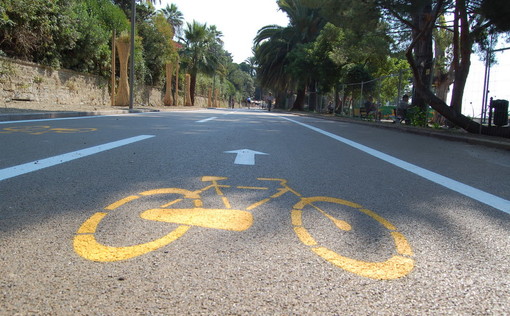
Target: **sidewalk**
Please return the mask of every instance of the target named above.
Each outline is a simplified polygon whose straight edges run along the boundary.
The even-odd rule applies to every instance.
[[[465,142],[475,145],[482,145],[488,147],[501,149],[510,151],[510,139],[484,135],[470,134],[461,129],[438,129],[418,127],[401,124],[395,124],[390,121],[382,121],[378,122],[363,120],[356,118],[334,116],[330,114],[322,114],[310,112],[290,112],[294,115],[313,117],[328,120],[332,120],[364,125],[379,128],[385,128],[432,137],[455,141]],[[131,110],[127,107],[105,107],[95,108],[91,111],[84,111],[82,107],[67,111],[56,111],[52,109],[45,111],[38,109],[20,109],[18,113],[14,108],[5,109],[0,107],[0,122],[11,121],[31,120],[55,118],[60,118],[90,116],[123,114],[166,111],[175,111],[205,109],[201,107],[137,107]],[[276,110],[275,112],[285,113],[284,111]]]

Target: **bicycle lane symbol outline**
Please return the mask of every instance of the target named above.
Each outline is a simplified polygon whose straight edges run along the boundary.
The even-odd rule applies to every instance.
[[[337,198],[324,196],[304,197],[289,186],[286,179],[268,178],[256,178],[260,181],[270,181],[279,185],[277,191],[270,196],[249,205],[245,210],[233,209],[228,198],[224,195],[223,188],[232,188],[232,186],[218,183],[229,179],[225,177],[213,177],[205,176],[200,180],[212,183],[200,189],[194,191],[178,188],[165,188],[146,191],[126,197],[107,206],[102,212],[97,212],[87,219],[81,226],[74,237],[73,245],[75,252],[85,259],[100,262],[110,262],[126,260],[154,251],[177,240],[194,226],[238,232],[246,231],[253,225],[253,216],[251,211],[287,193],[295,195],[299,200],[292,208],[290,212],[290,219],[295,233],[301,243],[309,247],[312,252],[337,267],[366,278],[390,280],[404,277],[414,269],[414,254],[411,247],[402,233],[398,232],[394,225],[376,213],[363,207],[356,203]],[[366,215],[387,230],[391,236],[395,247],[393,256],[384,261],[372,262],[355,259],[344,256],[317,242],[313,235],[303,224],[303,213],[313,210],[317,211],[329,220],[339,229],[345,231],[352,231],[352,226],[347,222],[335,217],[316,205],[321,202],[332,203]],[[177,224],[178,226],[167,234],[155,240],[130,246],[116,247],[100,244],[95,237],[99,223],[111,212],[140,198],[156,196],[165,194],[178,195],[179,197],[159,207],[142,211],[139,215],[142,219]],[[221,199],[224,208],[204,208],[201,194],[212,189]],[[193,208],[169,208],[178,205],[184,201],[192,202]],[[238,186],[239,189],[264,190],[268,187],[248,187]]]
[[[40,126],[32,126],[10,127],[4,128],[0,130],[0,134],[22,133],[26,133],[32,135],[40,135],[48,133],[66,134],[75,133],[83,133],[95,131],[98,129],[96,128],[52,128],[48,125],[42,125]]]

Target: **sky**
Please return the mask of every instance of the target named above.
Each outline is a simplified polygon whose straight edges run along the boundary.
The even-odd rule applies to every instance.
[[[471,117],[480,117],[481,113],[481,107],[484,96],[483,92],[485,72],[485,63],[479,60],[478,55],[474,54],[471,57],[471,66],[464,92],[463,105],[463,109],[462,113]],[[510,49],[505,51],[494,53],[498,61],[497,64],[491,65],[489,83],[489,98],[510,100]],[[510,47],[510,43],[502,43],[498,48],[503,48]]]
[[[156,0],[156,9],[163,8],[173,3],[182,12],[186,22],[190,22],[195,21],[209,25],[216,25],[217,29],[223,33],[224,48],[232,54],[235,63],[240,63],[253,55],[252,50],[253,40],[259,29],[267,25],[275,24],[285,26],[288,24],[288,19],[285,13],[279,11],[275,0],[165,0],[161,0],[161,4]]]

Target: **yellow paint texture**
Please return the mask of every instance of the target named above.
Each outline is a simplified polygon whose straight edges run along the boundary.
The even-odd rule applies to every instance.
[[[361,205],[348,201],[341,199],[329,197],[319,196],[315,196],[317,197],[307,197],[301,198],[300,202],[296,203],[294,207],[294,208],[298,209],[302,209],[308,204],[310,204],[314,202],[329,202],[344,205],[355,208],[361,208]]]
[[[97,212],[84,222],[80,228],[78,229],[77,234],[92,234],[96,232],[97,226],[102,219],[107,215],[107,213],[99,212]]]
[[[296,234],[303,244],[307,245],[308,246],[313,246],[317,245],[317,243],[314,238],[310,235],[306,229],[302,227],[294,227],[294,230]]]
[[[162,189],[151,190],[140,193],[140,195],[145,196],[160,194],[180,194],[184,196],[186,198],[197,199],[201,198],[198,192],[191,191],[183,189],[175,188],[164,188]]]
[[[271,200],[269,198],[265,198],[267,199],[264,199],[251,205],[246,208],[248,210],[252,210],[266,203]]]
[[[237,186],[236,188],[240,189],[257,190],[268,190],[268,188],[266,187],[259,187],[243,186]]]
[[[251,213],[243,210],[227,209],[215,209],[194,208],[190,209],[150,209],[139,215],[144,219],[158,221],[180,224],[233,231],[243,231],[251,227],[253,223],[253,217]]]
[[[203,176],[201,179],[202,182],[211,182],[215,181],[228,180],[228,178],[226,177],[207,176]]]
[[[386,228],[389,230],[396,230],[396,227],[388,221],[378,215],[374,212],[367,209],[361,209],[358,211],[360,211],[368,215],[373,218],[380,223]]]
[[[232,208],[230,203],[227,197],[223,196],[222,195],[222,200],[224,204],[227,209],[231,209]]]
[[[129,196],[125,198],[111,204],[109,206],[105,207],[105,210],[114,210],[119,207],[129,202],[139,198],[139,196]]]
[[[168,203],[161,206],[163,208],[165,208],[177,203],[183,201],[183,199],[176,199]]]
[[[301,210],[297,210],[293,209],[291,213],[291,219],[292,225],[297,226],[302,226],[302,212]]]
[[[357,260],[339,255],[339,254],[324,247],[311,248],[315,253],[334,265],[348,271],[364,277],[375,279],[388,280],[400,278],[408,274],[414,268],[414,260],[400,256],[394,256],[383,262],[368,262]]]
[[[327,218],[333,222],[336,227],[342,230],[346,231],[350,231],[352,228],[352,227],[348,222],[338,219],[327,213],[325,211],[318,207],[312,204],[309,204],[313,207]]]
[[[89,260],[101,262],[109,262],[125,260],[156,250],[174,241],[183,235],[190,227],[188,226],[179,226],[170,233],[156,240],[142,244],[124,247],[116,247],[106,246],[98,243],[93,234],[77,235],[75,236],[73,245],[76,253]]]
[[[397,252],[403,255],[411,256],[415,255],[414,254],[409,244],[406,239],[401,233],[397,232],[391,232],[391,234],[394,239],[397,250]]]

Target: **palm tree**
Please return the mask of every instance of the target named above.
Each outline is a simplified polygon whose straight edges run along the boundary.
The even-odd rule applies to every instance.
[[[256,58],[253,56],[251,56],[244,60],[244,64],[245,63],[248,65],[249,69],[249,73],[251,77],[254,77],[255,75],[255,73],[257,62]]]
[[[269,25],[260,29],[254,40],[255,46],[255,57],[259,65],[258,74],[261,84],[266,87],[276,89],[281,91],[293,86],[297,85],[297,97],[292,108],[302,110],[304,105],[306,86],[311,78],[293,78],[290,73],[288,68],[290,63],[289,54],[301,44],[305,44],[314,41],[326,23],[326,22],[319,14],[319,9],[307,7],[299,0],[279,0],[278,4],[281,10],[287,14],[289,18],[289,24],[286,28],[276,25]]]
[[[206,23],[203,24],[193,21],[193,23],[187,23],[187,27],[184,31],[185,48],[181,51],[182,59],[191,76],[190,91],[192,104],[194,104],[194,99],[196,83],[198,73],[204,73],[212,76],[221,67],[221,54],[223,42],[221,41],[222,33],[217,30],[215,26],[208,27]]]
[[[174,33],[177,38],[181,37],[183,29],[184,19],[184,17],[181,11],[179,11],[176,5],[172,3],[169,7],[168,3],[165,8],[161,9],[162,12],[166,18],[168,22],[172,25]]]
[[[254,39],[255,47],[255,58],[259,66],[257,74],[262,85],[267,88],[279,89],[281,90],[285,89],[290,79],[285,70],[288,63],[287,56],[294,45],[288,38],[287,34],[293,31],[288,27],[285,28],[277,25],[271,25],[261,28]]]

